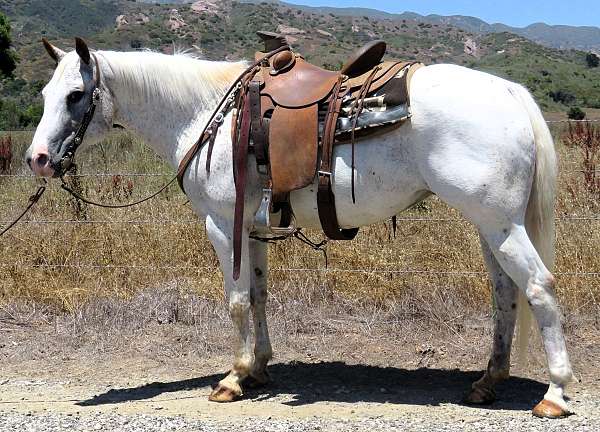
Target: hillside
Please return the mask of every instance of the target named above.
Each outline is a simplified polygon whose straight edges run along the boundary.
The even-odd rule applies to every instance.
[[[450,62],[490,72],[524,84],[531,90],[542,107],[547,110],[562,111],[573,105],[600,108],[600,68],[587,68],[584,52],[546,48],[510,33],[490,34],[474,34],[452,25],[420,22],[412,19],[379,19],[366,16],[346,16],[318,13],[277,3],[248,4],[232,1],[201,0],[193,4],[169,5],[148,4],[123,1],[58,0],[48,21],[42,20],[45,4],[40,1],[0,1],[0,6],[13,19],[16,44],[22,61],[17,70],[19,81],[1,86],[3,98],[18,99],[27,96],[24,106],[33,104],[34,96],[53,70],[39,42],[40,36],[57,35],[50,38],[60,46],[72,46],[72,35],[85,35],[95,48],[126,50],[148,48],[168,53],[176,49],[194,48],[207,58],[232,60],[253,57],[253,52],[260,48],[255,32],[262,29],[285,33],[294,47],[311,61],[332,69],[339,68],[351,52],[369,40],[380,38],[388,42],[388,57],[407,60],[419,60],[428,64]],[[73,17],[67,6],[77,3],[78,15]],[[33,108],[31,119],[37,111]]]
[[[41,34],[51,38],[76,34],[87,36],[113,25],[116,17],[126,2],[121,0],[0,0],[0,11],[10,17],[12,21],[14,39],[18,43],[24,39],[28,40],[31,34]]]
[[[459,15],[449,16],[444,16],[433,14],[424,16],[413,12],[406,12],[399,14],[388,13],[374,9],[353,7],[321,7],[299,6],[292,6],[307,11],[322,14],[329,14],[359,17],[365,16],[377,19],[408,20],[433,24],[442,24],[451,25],[472,33],[479,34],[500,33],[507,32],[519,35],[537,43],[553,48],[564,49],[575,49],[589,51],[600,52],[600,28],[588,26],[550,25],[543,23],[536,23],[523,28],[509,26],[501,23],[490,24],[476,17]],[[241,0],[247,3],[260,3],[266,0]],[[278,0],[267,0],[270,3],[287,4]],[[171,2],[186,3],[186,0],[168,0]]]

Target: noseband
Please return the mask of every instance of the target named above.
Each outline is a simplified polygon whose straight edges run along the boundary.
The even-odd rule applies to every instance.
[[[56,176],[61,176],[73,166],[75,153],[78,148],[82,143],[87,130],[93,118],[97,106],[100,100],[101,92],[100,88],[101,80],[101,74],[99,64],[96,55],[92,53],[91,55],[94,59],[96,70],[96,75],[94,81],[94,87],[91,96],[89,105],[77,130],[73,139],[68,143],[64,154],[60,161],[56,164],[55,169]]]

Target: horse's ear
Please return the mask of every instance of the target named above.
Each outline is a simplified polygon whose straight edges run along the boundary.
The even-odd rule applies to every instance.
[[[42,42],[44,46],[44,47],[51,58],[58,64],[60,61],[66,54],[65,52],[54,46],[45,38],[42,38]]]
[[[90,64],[90,53],[88,47],[86,43],[82,38],[77,37],[75,38],[76,46],[76,51],[79,56],[84,63],[88,65]]]

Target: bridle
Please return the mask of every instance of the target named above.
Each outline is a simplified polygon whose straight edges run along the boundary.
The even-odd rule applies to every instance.
[[[55,176],[60,177],[71,168],[74,166],[74,161],[75,153],[82,143],[88,128],[93,118],[97,106],[101,98],[101,92],[100,88],[101,82],[101,73],[98,60],[96,55],[92,52],[91,56],[93,57],[96,68],[96,73],[94,79],[94,87],[90,98],[89,105],[77,130],[72,140],[68,142],[63,156],[58,163],[53,163],[53,167],[55,171]]]

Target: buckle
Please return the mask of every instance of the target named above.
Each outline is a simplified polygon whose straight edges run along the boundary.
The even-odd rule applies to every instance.
[[[92,104],[95,105],[100,101],[101,93],[100,89],[97,87],[96,87],[93,92],[92,95]]]

